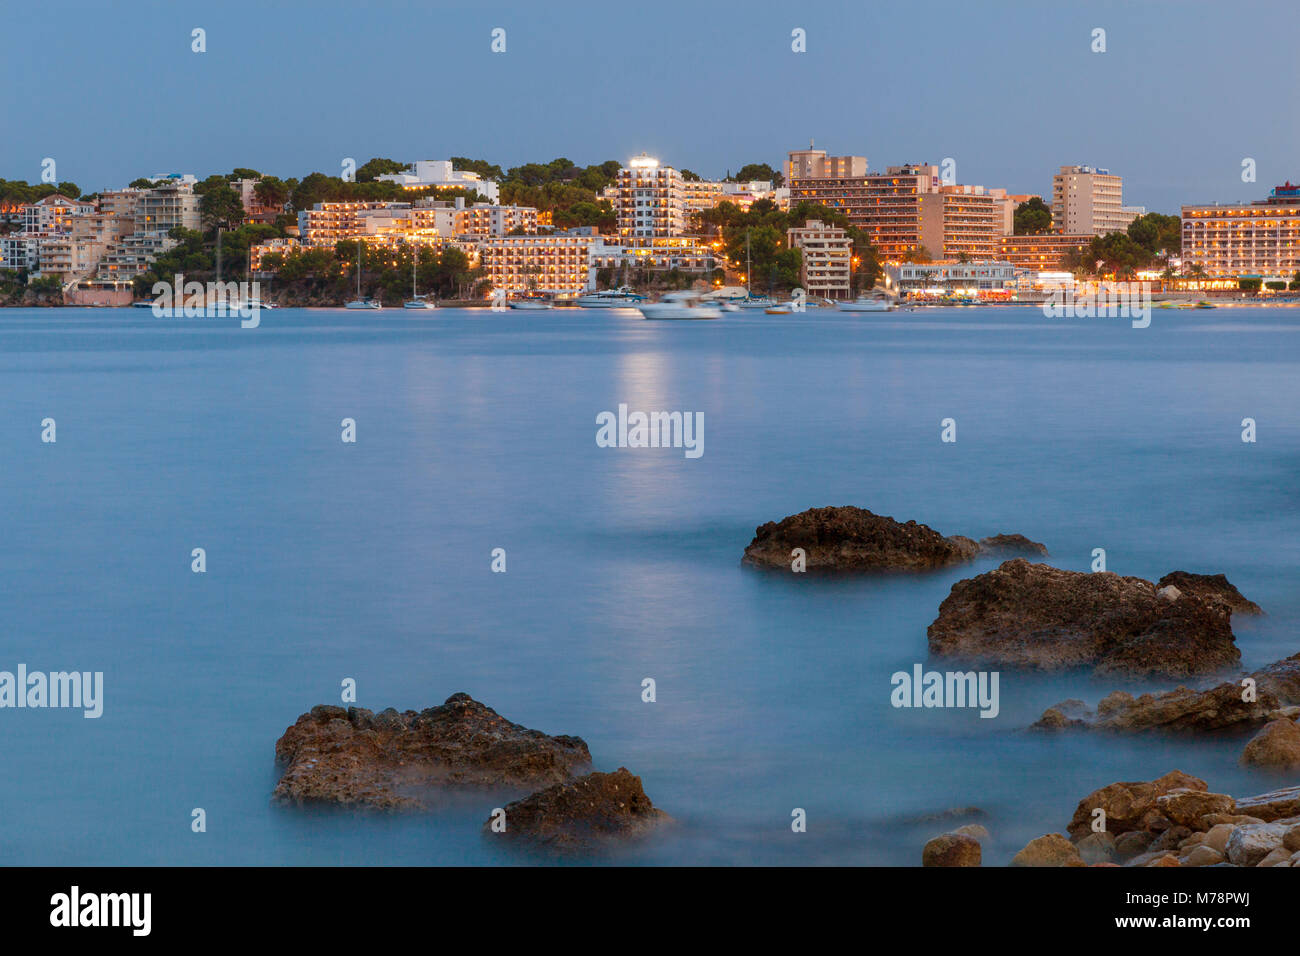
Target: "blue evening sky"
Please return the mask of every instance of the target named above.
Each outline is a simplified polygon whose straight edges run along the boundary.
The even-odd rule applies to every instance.
[[[479,157],[507,166],[565,156],[582,165],[646,152],[711,178],[751,161],[782,165],[787,150],[815,143],[833,153],[866,155],[873,170],[897,163],[956,159],[958,181],[1046,194],[1061,163],[1104,165],[1125,178],[1125,202],[1174,213],[1181,202],[1257,199],[1278,181],[1300,179],[1300,58],[1296,54],[1300,7],[1292,0],[1068,2],[881,2],[616,0],[479,4],[385,0],[316,2],[1,0],[0,178],[38,180],[43,157],[56,158],[58,176],[88,191],[123,185],[136,176],[167,172],[214,173],[245,165],[283,177],[339,171],[341,159]],[[1257,183],[1243,183],[1240,165],[1247,156],[1257,161]],[[191,29],[206,29],[207,53],[191,53]],[[506,29],[506,53],[491,53],[491,30]],[[792,29],[807,31],[807,53],[791,52]],[[1092,30],[1106,29],[1106,53],[1091,53]]]

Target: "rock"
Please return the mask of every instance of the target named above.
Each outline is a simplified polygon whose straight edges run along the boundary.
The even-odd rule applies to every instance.
[[[1157,589],[1156,595],[1159,600],[1169,603],[1176,601],[1182,596],[1182,591],[1171,585]]]
[[[1246,745],[1241,756],[1241,764],[1264,767],[1280,770],[1300,770],[1300,726],[1292,719],[1278,719],[1266,724]]]
[[[1201,818],[1211,813],[1234,813],[1236,805],[1234,798],[1229,795],[1182,789],[1173,791],[1157,798],[1156,805],[1173,822],[1189,828],[1199,827]]]
[[[1200,845],[1192,849],[1182,860],[1182,865],[1193,867],[1216,865],[1223,862],[1225,858],[1222,852],[1206,845]]]
[[[1153,841],[1154,835],[1144,831],[1132,830],[1121,834],[1115,838],[1115,852],[1118,859],[1130,859],[1148,851],[1150,845]]]
[[[1170,852],[1165,854],[1143,865],[1149,867],[1179,867],[1182,865],[1178,858]]]
[[[1043,548],[1021,535],[1000,535],[978,542],[960,535],[946,537],[928,526],[914,521],[903,522],[852,506],[814,508],[758,527],[742,558],[742,564],[765,569],[791,571],[794,548],[805,550],[807,572],[925,571],[971,561],[990,548],[1001,550],[1030,550]]]
[[[1100,702],[1095,715],[1085,711],[1072,713],[1064,710],[1064,703],[1048,709],[1034,726],[1050,728],[1061,725],[1061,713],[1070,718],[1064,726],[1125,731],[1176,730],[1208,731],[1267,722],[1293,715],[1300,702],[1300,653],[1249,675],[1256,688],[1255,700],[1243,701],[1243,685],[1241,679],[1226,682],[1207,690],[1193,690],[1183,687],[1159,694],[1144,694],[1136,698],[1124,691],[1115,691]]]
[[[1255,603],[1245,598],[1226,578],[1224,574],[1206,575],[1182,571],[1174,571],[1162,577],[1157,583],[1158,588],[1174,588],[1181,594],[1188,594],[1204,602],[1218,605],[1232,613],[1263,614],[1262,609]]]
[[[1237,799],[1237,810],[1239,814],[1248,814],[1262,821],[1276,821],[1300,815],[1300,786],[1276,790],[1252,797]]]
[[[987,828],[978,824],[968,824],[951,831],[956,834],[968,836],[974,838],[982,844],[990,839],[990,834]]]
[[[1103,862],[1113,862],[1117,855],[1115,837],[1108,832],[1097,832],[1089,834],[1077,841],[1075,845],[1082,859],[1090,865]]]
[[[981,865],[981,843],[973,836],[956,833],[950,833],[935,837],[924,845],[921,864],[925,867],[976,867]]]
[[[1176,790],[1206,791],[1208,787],[1204,781],[1176,770],[1150,782],[1118,782],[1099,789],[1081,800],[1067,829],[1071,836],[1080,839],[1091,830],[1094,809],[1101,808],[1106,812],[1106,830],[1117,836],[1129,830],[1152,831],[1165,831],[1171,823],[1157,804],[1158,798]]]
[[[1281,848],[1285,829],[1277,824],[1264,823],[1243,825],[1236,828],[1229,837],[1225,850],[1226,858],[1236,866],[1254,866],[1276,849]]]
[[[1291,851],[1278,847],[1265,856],[1256,866],[1261,867],[1272,867],[1281,864],[1290,862]]]
[[[1010,865],[1020,867],[1041,867],[1084,866],[1084,862],[1076,846],[1060,834],[1053,833],[1031,840],[1012,860]]]
[[[1230,813],[1212,813],[1201,818],[1200,824],[1207,832],[1214,827],[1225,824],[1234,828],[1241,825],[1267,822],[1260,818],[1244,814]]]
[[[979,546],[984,553],[990,555],[1010,554],[1031,555],[1045,557],[1049,556],[1047,548],[1043,544],[1031,540],[1021,534],[1000,534],[980,539]]]
[[[1107,572],[1089,573],[1066,571],[1016,558],[986,573],[955,583],[927,632],[931,654],[1009,666],[1051,670],[1091,666],[1101,673],[1116,673],[1128,676],[1185,676],[1212,673],[1234,665],[1241,659],[1229,623],[1229,615],[1198,600],[1180,600],[1172,604],[1157,600],[1152,582]]]
[[[1160,834],[1152,843],[1150,847],[1152,851],[1164,850],[1164,851],[1180,849],[1181,843],[1190,836],[1192,831],[1186,826],[1177,825],[1171,827]]]
[[[1226,844],[1232,832],[1236,826],[1232,824],[1219,824],[1212,827],[1205,833],[1203,845],[1223,854],[1226,850]]]
[[[322,705],[299,717],[276,744],[276,760],[287,765],[274,793],[275,801],[294,804],[325,803],[386,809],[422,809],[437,788],[530,788],[557,783],[590,766],[588,746],[578,737],[552,736],[514,724],[462,692],[449,697],[443,705],[418,712],[388,710],[370,717],[368,711]]]
[[[506,830],[494,833],[491,818],[484,824],[483,832],[486,837],[522,842],[550,852],[562,854],[591,852],[621,841],[640,839],[672,818],[654,806],[644,792],[640,778],[621,767],[613,773],[593,772],[577,779],[556,784],[504,807]]]
[[[1284,835],[1283,840],[1283,846],[1293,852],[1300,852],[1300,825],[1290,826]]]

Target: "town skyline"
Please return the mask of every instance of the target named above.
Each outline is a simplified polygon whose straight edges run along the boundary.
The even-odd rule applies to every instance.
[[[1300,76],[1283,31],[1240,31],[1241,19],[1280,11],[1276,5],[1246,3],[1226,12],[1207,4],[1097,5],[1084,11],[1006,3],[976,11],[940,1],[923,23],[906,11],[796,9],[760,0],[745,15],[666,2],[657,6],[653,24],[636,25],[634,12],[588,7],[599,40],[572,47],[573,25],[516,4],[469,11],[379,2],[363,17],[340,3],[266,9],[237,1],[219,11],[194,3],[161,4],[150,17],[114,18],[109,11],[72,0],[58,5],[78,28],[33,25],[9,60],[14,76],[32,75],[56,39],[65,68],[46,78],[46,102],[71,106],[112,75],[114,101],[139,103],[138,119],[123,123],[121,110],[78,110],[75,124],[61,108],[11,118],[22,132],[0,143],[3,177],[37,182],[44,158],[56,159],[60,178],[95,192],[161,171],[207,174],[245,165],[284,179],[316,171],[336,176],[343,158],[473,156],[506,168],[563,156],[581,165],[647,153],[711,179],[755,161],[781,168],[784,155],[813,141],[830,153],[864,155],[873,171],[904,163],[956,162],[957,180],[1043,195],[1058,165],[1074,163],[1109,167],[1125,177],[1127,202],[1172,214],[1184,202],[1245,202],[1264,184],[1293,179],[1300,136],[1269,95],[1241,96],[1255,71],[1268,70],[1277,89],[1293,89]],[[112,52],[126,44],[149,49],[153,69],[122,69]],[[338,48],[342,34],[352,50],[377,54],[352,70],[318,51]],[[191,29],[204,29],[204,52],[192,51]],[[1255,161],[1256,181],[1241,179],[1245,159]],[[792,51],[794,30],[804,31],[805,52]],[[504,52],[491,52],[495,29],[503,30]],[[1096,29],[1104,30],[1105,52],[1092,52]],[[22,13],[11,12],[4,21],[23,31]],[[388,12],[401,15],[406,26],[396,32]],[[528,101],[542,75],[544,94]]]

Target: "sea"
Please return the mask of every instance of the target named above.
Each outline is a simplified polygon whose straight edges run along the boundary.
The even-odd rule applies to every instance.
[[[1046,734],[1029,726],[1054,703],[1175,685],[999,670],[999,709],[895,707],[893,674],[953,668],[928,656],[926,630],[953,583],[996,566],[996,558],[931,573],[835,578],[755,571],[740,562],[757,526],[815,506],[852,505],[970,537],[1019,532],[1045,544],[1056,567],[1088,572],[1103,551],[1106,570],[1154,579],[1174,569],[1223,574],[1268,613],[1233,623],[1247,670],[1300,652],[1300,311],[1257,307],[1154,311],[1146,329],[1123,318],[1046,318],[1038,308],[978,307],[883,313],[726,313],[720,321],[646,321],[634,310],[265,310],[256,329],[231,318],[158,319],[145,309],[0,309],[0,670],[102,672],[102,716],[58,708],[0,708],[0,860],[9,865],[490,865],[540,862],[481,834],[491,812],[519,794],[490,791],[450,796],[427,814],[386,814],[273,805],[276,739],[305,711],[354,691],[358,707],[423,710],[463,691],[522,726],[584,738],[600,771],[627,767],[674,822],[642,842],[569,862],[590,865],[919,865],[925,840],[963,822],[988,827],[985,865],[1004,863],[1031,838],[1064,829],[1081,798],[1103,785],[1184,770],[1237,797],[1289,784],[1238,765],[1246,736]],[[698,413],[700,451],[597,442],[600,415],[625,411]]]

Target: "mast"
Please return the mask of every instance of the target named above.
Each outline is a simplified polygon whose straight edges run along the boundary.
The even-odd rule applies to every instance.
[[[418,242],[414,243],[413,258],[413,298],[418,298],[417,281],[416,273],[418,262]]]
[[[752,268],[750,252],[750,240],[751,230],[747,229],[746,238],[746,252],[747,256],[746,283],[747,299],[752,298],[752,292],[751,288],[752,278]]]
[[[358,248],[357,265],[357,290],[358,299],[361,299],[362,295],[361,286],[361,264],[362,260],[361,253],[361,241],[358,237],[357,244]]]

